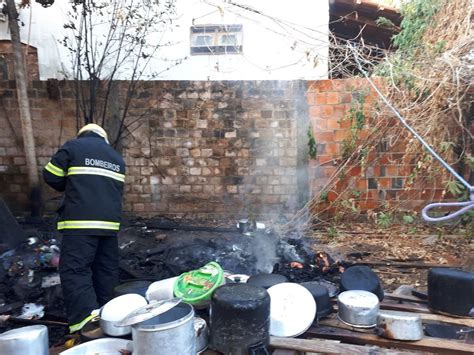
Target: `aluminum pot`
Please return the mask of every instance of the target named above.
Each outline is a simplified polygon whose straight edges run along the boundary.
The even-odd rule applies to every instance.
[[[405,312],[389,311],[379,311],[377,318],[377,325],[376,332],[381,336],[391,339],[411,341],[416,341],[423,338],[423,328],[421,318],[419,314]]]
[[[154,300],[158,301],[170,299],[174,297],[174,285],[178,277],[172,277],[154,282],[150,285],[146,291],[146,296],[145,294],[146,299],[150,302]]]
[[[33,355],[49,355],[48,342],[48,328],[43,325],[35,325],[14,329],[0,334],[0,354],[10,354]]]
[[[196,338],[196,352],[199,354],[207,349],[208,345],[209,337],[209,330],[207,326],[207,324],[205,320],[199,317],[195,317],[194,320],[194,326]]]
[[[156,316],[153,316],[153,311],[147,313],[151,314],[151,318],[144,313],[143,315],[145,320],[132,325],[132,334],[134,355],[167,355],[171,354],[188,355],[196,355],[196,337],[194,321],[194,311],[191,305],[183,303],[179,303],[167,311]],[[158,307],[163,303],[158,302]]]
[[[121,327],[116,324],[134,310],[147,305],[147,302],[145,298],[137,294],[127,294],[114,298],[102,307],[99,314],[100,318],[100,326],[104,333],[111,336],[123,336],[131,333],[131,327]]]
[[[375,326],[379,309],[379,300],[377,296],[371,292],[359,290],[353,290],[349,291],[346,291],[339,294],[337,299],[338,303],[338,318],[343,322],[353,327],[366,328],[370,328]]]

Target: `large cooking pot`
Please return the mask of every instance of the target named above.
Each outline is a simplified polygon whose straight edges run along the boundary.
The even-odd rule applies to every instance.
[[[270,333],[272,336],[287,337],[292,337],[297,336],[303,333],[310,327],[314,320],[316,315],[316,303],[311,293],[304,287],[295,283],[282,283],[271,287],[268,291],[271,300],[270,321]]]
[[[409,341],[415,341],[423,339],[423,328],[421,318],[419,314],[413,313],[383,310],[378,313],[377,318],[377,326],[376,330],[377,334],[390,339]]]
[[[48,328],[43,325],[35,325],[14,329],[0,334],[0,354],[10,354],[33,355],[49,355],[48,342]]]
[[[328,289],[324,286],[318,282],[310,281],[301,283],[301,285],[310,291],[316,303],[317,308],[315,321],[316,321],[331,314],[333,310],[329,295]]]
[[[209,337],[209,329],[208,329],[206,321],[202,318],[198,317],[194,317],[194,327],[196,338],[196,352],[199,354],[207,349],[208,345]]]
[[[474,309],[474,272],[451,268],[432,268],[428,274],[428,305],[433,311],[461,316],[470,316],[470,312]]]
[[[350,267],[342,273],[340,281],[341,291],[358,290],[364,290],[370,292],[378,296],[379,301],[382,301],[384,297],[384,292],[381,285],[380,280],[376,273],[371,270],[368,266],[362,265],[357,265]]]
[[[248,278],[247,283],[253,285],[262,287],[266,289],[268,289],[273,286],[277,284],[288,282],[288,278],[286,276],[278,274],[265,273],[261,273],[259,274],[253,275]]]
[[[117,297],[113,299],[103,306],[100,312],[100,326],[104,333],[111,336],[123,336],[131,333],[131,327],[123,327],[116,325],[131,312],[148,304],[145,298],[137,294],[128,294]]]
[[[123,319],[120,325],[127,326],[132,326],[132,334],[134,355],[168,355],[172,354],[181,355],[196,355],[196,337],[194,315],[194,311],[191,305],[184,303],[180,303],[179,298],[170,300],[153,302],[146,306],[136,310]]]
[[[377,315],[379,310],[379,301],[376,295],[370,292],[361,290],[353,290],[351,291],[345,291],[338,295],[338,318],[343,322],[353,327],[368,328],[374,327],[376,324]]]
[[[235,283],[219,287],[214,293],[211,300],[210,325],[210,346],[214,349],[226,354],[241,354],[256,353],[250,348],[260,347],[265,348],[269,343],[270,307],[270,297],[268,293],[264,288],[243,283]]]

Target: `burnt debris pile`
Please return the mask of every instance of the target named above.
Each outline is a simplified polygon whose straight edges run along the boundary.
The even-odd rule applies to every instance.
[[[242,233],[235,229],[212,228],[171,225],[167,222],[164,227],[155,223],[150,226],[144,225],[131,227],[123,232],[120,237],[121,263],[122,272],[129,274],[122,277],[156,280],[176,276],[187,271],[196,269],[211,261],[217,262],[226,270],[234,274],[244,274],[251,275],[261,273],[276,273],[286,276],[290,282],[302,282],[324,278],[331,281],[337,281],[340,273],[344,271],[345,262],[333,260],[328,254],[312,250],[313,240],[303,237],[280,238],[270,229],[266,229],[252,233]]]
[[[28,303],[39,303],[43,305],[46,311],[62,314],[62,301],[59,277],[57,270],[60,252],[60,242],[46,226],[35,226],[35,229],[29,229],[28,237],[14,248],[8,249],[5,244],[0,257],[0,306],[3,313],[17,309]]]

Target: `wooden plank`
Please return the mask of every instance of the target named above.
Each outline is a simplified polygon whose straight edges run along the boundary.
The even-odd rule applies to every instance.
[[[424,313],[432,313],[430,309],[427,306],[423,305],[418,305],[404,304],[396,303],[384,302],[384,301],[380,303],[380,309],[389,310],[393,310],[409,312]]]
[[[428,300],[424,300],[414,296],[397,294],[389,293],[385,293],[385,297],[401,301],[405,301],[417,303],[426,304]]]
[[[310,328],[306,333],[320,338],[338,340],[346,342],[365,345],[366,344],[377,345],[375,346],[424,351],[446,354],[473,354],[473,345],[464,343],[458,341],[436,338],[426,337],[418,341],[401,341],[382,338],[374,334],[358,333],[344,329],[322,326],[324,327]]]
[[[319,325],[333,327],[344,329],[357,332],[370,334],[374,334],[374,329],[372,328],[361,328],[353,327],[341,321],[336,317],[332,317],[334,318],[326,318],[322,319],[319,321]]]
[[[462,317],[453,317],[446,315],[436,314],[429,312],[423,313],[427,310],[423,308],[423,312],[416,312],[417,308],[410,307],[409,305],[398,305],[390,304],[387,308],[383,302],[381,309],[394,310],[419,314],[423,322],[428,323],[438,322],[443,323],[466,326],[469,327],[474,327],[474,318]],[[325,318],[320,320],[320,324],[324,324],[329,318]],[[333,307],[337,312],[337,305],[333,305]]]
[[[407,312],[424,313],[432,313],[430,309],[427,306],[423,305],[418,305],[406,304],[390,302],[382,301],[380,304],[380,309],[389,310],[394,310]],[[333,308],[337,311],[338,308],[336,299],[332,299],[331,301],[333,304]]]
[[[452,324],[465,326],[470,327],[474,327],[474,319],[472,318],[456,318],[443,315],[433,314],[420,314],[422,321],[426,323],[438,322]]]
[[[270,337],[270,346],[276,349],[297,350],[295,351],[312,352],[330,354],[376,354],[380,353],[378,348],[373,346],[369,347],[357,345],[343,344],[332,340],[314,339],[300,339],[292,338]]]

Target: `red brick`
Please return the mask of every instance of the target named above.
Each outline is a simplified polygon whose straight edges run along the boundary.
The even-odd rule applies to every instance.
[[[316,97],[315,104],[320,105],[324,105],[328,103],[327,100],[327,94],[319,93],[315,95],[317,96]]]
[[[340,102],[343,103],[351,103],[352,101],[352,94],[350,93],[342,93],[340,96]]]
[[[346,139],[350,134],[351,133],[347,130],[336,130],[335,133],[335,140],[338,142],[340,142]]]
[[[326,154],[331,155],[338,155],[340,152],[340,147],[338,143],[326,143],[325,148],[325,150]]]
[[[328,129],[339,130],[341,128],[340,123],[340,121],[336,119],[332,118],[331,118],[327,120],[327,125]]]
[[[317,143],[331,142],[334,141],[335,136],[334,131],[321,131],[315,130],[314,135],[315,138]]]
[[[389,189],[391,188],[391,184],[392,182],[391,178],[379,178],[378,181],[379,188],[384,189]]]
[[[321,107],[321,116],[327,118],[332,117],[334,112],[334,110],[333,106],[328,106],[326,105]]]
[[[355,166],[351,168],[350,168],[347,174],[350,176],[355,177],[360,176],[361,174],[361,170],[362,170],[360,166]]]
[[[332,80],[320,80],[315,83],[315,89],[321,91],[331,91],[333,88]]]
[[[327,197],[328,201],[332,202],[336,200],[340,196],[337,193],[333,191],[329,191],[327,194]]]
[[[356,188],[359,189],[366,190],[368,188],[368,184],[366,179],[358,179],[356,183]]]
[[[311,106],[309,110],[310,117],[312,117],[317,118],[322,116],[322,107],[320,106]]]
[[[398,176],[398,166],[390,166],[390,165],[385,167],[386,176],[390,177],[394,177]]]
[[[327,104],[336,104],[340,103],[340,100],[339,93],[335,92],[331,92],[327,93],[327,99],[326,97]]]
[[[328,119],[315,118],[311,118],[312,125],[313,129],[313,131],[322,130],[327,130],[328,126]]]

